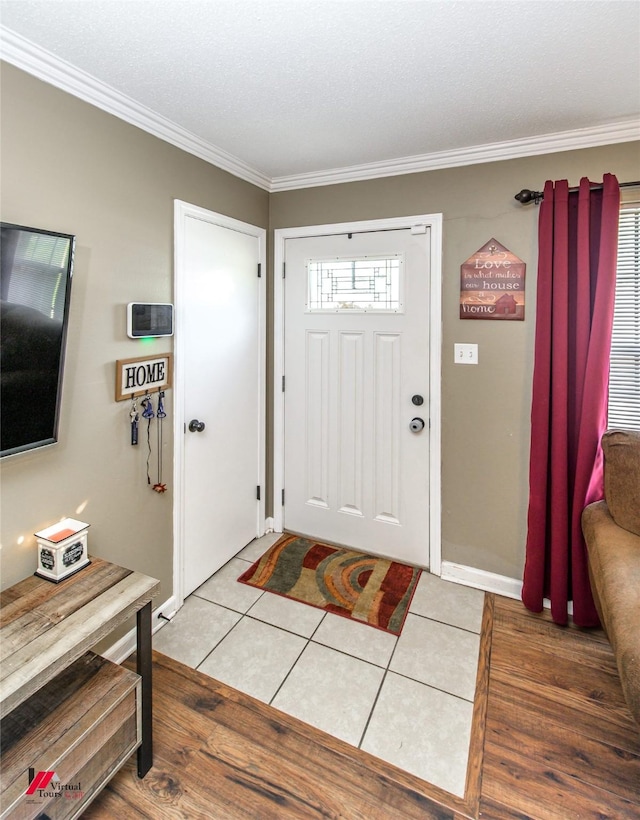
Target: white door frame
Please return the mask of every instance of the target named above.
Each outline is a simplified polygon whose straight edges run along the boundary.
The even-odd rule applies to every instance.
[[[329,234],[396,229],[424,226],[430,228],[430,253],[429,382],[430,396],[429,417],[430,421],[429,436],[429,548],[430,574],[441,575],[441,360],[442,338],[442,214],[428,214],[383,219],[279,229],[274,230],[274,407],[273,528],[277,533],[283,529],[283,511],[281,490],[284,486],[284,396],[282,390],[284,370],[284,291],[283,266],[285,259],[285,243],[287,239],[322,236]]]
[[[174,357],[174,466],[173,473],[174,489],[173,512],[173,591],[177,610],[182,606],[184,599],[184,557],[185,553],[184,534],[184,472],[185,468],[184,439],[186,420],[184,413],[185,385],[184,376],[184,362],[185,354],[181,333],[186,317],[184,312],[185,270],[185,221],[188,217],[199,219],[255,237],[259,240],[259,258],[262,273],[259,290],[259,359],[260,363],[258,393],[260,411],[259,426],[259,463],[261,494],[258,517],[258,529],[260,534],[264,533],[265,523],[265,468],[266,404],[266,229],[178,200],[174,200],[174,231],[175,241],[174,290],[175,312]]]

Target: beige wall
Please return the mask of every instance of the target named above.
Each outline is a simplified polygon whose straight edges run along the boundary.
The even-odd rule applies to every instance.
[[[91,523],[90,548],[93,553],[158,577],[163,582],[159,603],[172,592],[172,494],[155,495],[146,485],[144,436],[136,449],[128,444],[128,405],[114,402],[114,361],[140,354],[140,344],[126,338],[124,305],[134,300],[171,301],[173,270],[173,199],[178,198],[263,227],[274,228],[432,212],[444,213],[443,322],[443,558],[513,577],[521,576],[526,518],[530,389],[533,354],[537,208],[515,204],[513,194],[522,187],[540,188],[546,178],[597,179],[610,170],[622,181],[640,178],[639,144],[629,144],[270,195],[4,63],[1,74],[1,219],[76,234],[77,244],[60,439],[55,446],[2,461],[2,586],[7,586],[35,569],[34,531],[68,514]],[[524,323],[462,321],[457,318],[460,263],[493,236],[527,262],[527,315]],[[453,342],[479,342],[479,367],[453,366]],[[170,478],[173,438],[167,429],[164,452],[165,476]],[[162,353],[171,349],[170,340],[158,340],[143,350]]]
[[[522,188],[542,189],[545,180],[567,178],[576,185],[582,175],[599,181],[605,171],[617,174],[620,181],[640,180],[640,143],[631,143],[424,173],[278,193],[271,196],[271,229],[425,213],[443,213],[442,493],[443,559],[515,578],[522,578],[527,513],[531,386],[535,316],[537,221],[538,207],[521,205],[512,198]],[[525,322],[459,320],[458,316],[460,265],[490,238],[497,239],[527,263]],[[479,346],[479,366],[453,365],[454,342],[476,342]]]
[[[131,301],[172,301],[173,263],[173,199],[180,199],[267,228],[269,194],[220,170],[4,63],[1,74],[1,216],[4,221],[76,234],[76,249],[59,444],[2,460],[2,586],[7,586],[35,571],[35,531],[68,514],[90,523],[89,552],[159,578],[163,585],[157,604],[172,594],[172,493],[157,495],[146,485],[146,445],[142,426],[139,447],[129,446],[128,402],[114,402],[115,360],[172,349],[171,340],[156,340],[147,346],[126,336],[125,305]],[[169,413],[164,450],[164,477],[172,487],[172,417]],[[169,409],[174,396],[167,393]]]

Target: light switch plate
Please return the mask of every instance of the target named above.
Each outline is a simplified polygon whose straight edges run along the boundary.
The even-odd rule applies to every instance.
[[[478,364],[478,344],[464,344],[454,343],[454,362],[457,364]]]

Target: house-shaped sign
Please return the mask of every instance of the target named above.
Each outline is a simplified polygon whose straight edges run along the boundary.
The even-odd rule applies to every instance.
[[[493,238],[464,262],[461,266],[460,319],[483,319],[524,320],[525,298],[525,263]]]

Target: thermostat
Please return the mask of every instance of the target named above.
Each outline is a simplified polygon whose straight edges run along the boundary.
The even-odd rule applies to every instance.
[[[129,337],[134,338],[169,336],[173,336],[173,304],[167,303],[129,303],[127,307],[127,332]]]

